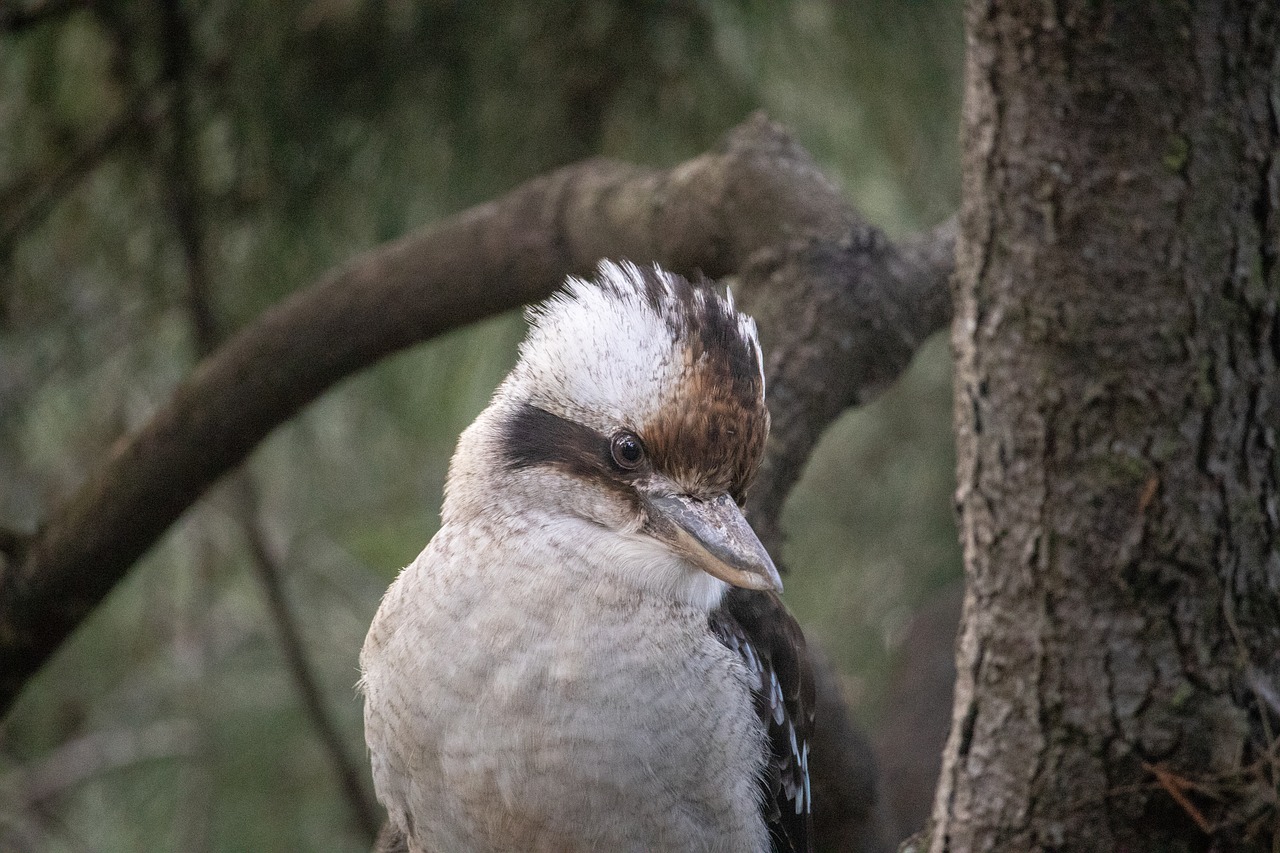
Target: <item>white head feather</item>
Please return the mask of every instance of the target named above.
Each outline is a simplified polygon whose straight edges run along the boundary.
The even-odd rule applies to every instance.
[[[528,312],[531,330],[520,348],[520,361],[505,384],[505,390],[553,413],[603,431],[649,423],[680,393],[681,385],[695,365],[689,362],[689,338],[693,319],[714,307],[735,318],[736,332],[744,346],[754,353],[763,388],[763,363],[754,320],[734,310],[731,293],[721,297],[709,288],[693,288],[691,306],[688,302],[689,285],[655,265],[650,273],[629,262],[616,263],[601,260],[596,282],[570,276],[563,291]]]

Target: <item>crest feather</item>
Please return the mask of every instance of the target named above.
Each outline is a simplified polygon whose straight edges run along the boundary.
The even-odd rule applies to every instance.
[[[655,265],[644,269],[629,261],[618,263],[601,261],[593,280],[570,277],[562,291],[526,313],[532,328],[520,348],[520,361],[511,377],[533,404],[598,429],[637,428],[656,419],[663,406],[688,392],[695,373],[706,374],[746,397],[761,398],[764,386],[762,356],[754,321],[734,308],[731,295],[718,293],[709,282],[692,283]]]

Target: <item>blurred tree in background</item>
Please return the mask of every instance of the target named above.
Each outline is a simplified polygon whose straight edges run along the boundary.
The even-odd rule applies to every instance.
[[[273,2],[0,3],[0,527],[28,533],[124,435],[144,421],[215,342],[350,255],[499,193],[552,167],[595,154],[666,166],[703,150],[756,107],[787,124],[872,222],[896,236],[939,221],[958,205],[956,134],[962,41],[958,3],[912,0],[851,6],[837,2],[434,2],[331,0]],[[57,850],[368,849],[282,640],[281,599],[291,614],[336,736],[367,787],[355,683],[357,652],[381,591],[434,533],[444,472],[455,439],[512,363],[523,320],[509,315],[401,354],[339,387],[271,437],[235,482],[222,485],[183,518],[31,684],[0,729],[0,849]],[[894,651],[915,608],[961,572],[951,508],[953,481],[949,357],[944,340],[932,341],[900,384],[830,430],[784,514],[789,603],[839,666],[862,719],[875,725]]]

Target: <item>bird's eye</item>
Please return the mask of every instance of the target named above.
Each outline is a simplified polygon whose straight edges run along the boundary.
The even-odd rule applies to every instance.
[[[614,462],[622,468],[630,470],[640,465],[644,458],[644,448],[637,436],[629,432],[620,432],[613,437],[611,444],[611,451]]]

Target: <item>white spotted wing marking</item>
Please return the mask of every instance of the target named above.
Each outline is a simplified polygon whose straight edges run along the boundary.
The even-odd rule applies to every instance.
[[[721,606],[710,615],[709,625],[724,645],[738,655],[753,678],[751,684],[758,714],[767,731],[769,752],[765,766],[763,815],[769,827],[774,851],[810,851],[812,847],[812,800],[808,758],[813,727],[814,687],[807,651],[799,627],[774,594],[733,588],[727,592]]]

